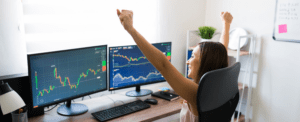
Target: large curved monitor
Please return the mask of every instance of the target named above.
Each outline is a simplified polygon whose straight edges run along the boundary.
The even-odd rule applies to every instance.
[[[85,96],[94,93],[101,91],[107,90],[107,70],[106,66],[107,58],[107,44],[102,46],[97,46],[75,49],[60,51],[43,53],[33,54],[28,54],[29,75],[31,87],[31,95],[33,106],[33,108],[49,106],[55,104],[62,102],[67,101],[67,105],[58,108],[58,113],[62,115],[74,115],[81,114],[87,111],[87,106],[80,104],[71,104],[71,100],[76,98]],[[73,111],[67,111],[67,109],[71,110]]]
[[[140,86],[148,84],[161,82],[165,81],[164,77],[159,72],[147,59],[140,50],[137,45],[131,45],[129,46],[128,46],[109,47],[109,89],[110,91],[120,89],[131,87],[136,87],[136,90],[132,91],[126,93],[127,96],[142,96],[147,95],[152,93],[152,91],[150,90],[144,89],[140,89]],[[158,43],[152,44],[161,51],[162,51],[165,56],[171,61],[171,42],[166,42],[162,43]]]

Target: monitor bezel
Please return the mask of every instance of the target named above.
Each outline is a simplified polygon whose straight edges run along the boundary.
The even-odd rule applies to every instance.
[[[139,84],[130,85],[128,86],[122,87],[111,89],[110,84],[111,81],[110,80],[111,73],[110,72],[110,61],[111,57],[110,52],[110,48],[122,47],[129,46],[138,46],[136,45],[122,45],[124,46],[119,46],[109,47],[108,51],[109,59],[108,59],[109,61],[108,66],[109,66],[108,70],[109,68],[108,73],[109,74],[108,81],[108,86],[109,84],[108,90],[111,91],[123,89],[133,87],[147,85],[157,83],[165,82],[167,80],[163,79],[165,80],[160,80],[152,82]],[[153,44],[157,44],[170,43],[171,48],[171,52],[172,50],[172,42],[161,42],[157,43],[151,43],[153,46]],[[172,60],[172,52],[171,53],[171,58]],[[171,60],[169,61],[171,62]]]
[[[48,54],[55,53],[63,52],[68,51],[72,51],[76,50],[92,48],[99,47],[105,47],[106,49],[106,62],[108,61],[107,54],[108,54],[107,49],[108,49],[107,45],[100,45],[96,46],[93,46],[77,48],[62,50],[47,52],[37,53],[31,54],[27,54],[28,71],[29,82],[30,88],[30,95],[29,93],[31,105],[29,107],[33,108],[32,109],[42,108],[40,107],[45,107],[61,103],[62,102],[68,101],[71,100],[82,97],[84,96],[93,94],[99,92],[106,91],[108,89],[107,84],[107,82],[108,68],[106,68],[106,84],[104,89],[102,89],[95,91],[78,95],[71,97],[59,100],[60,101],[57,101],[42,105],[35,108],[34,108],[33,101],[33,96],[31,78],[30,57],[32,56]],[[106,65],[108,67],[107,62]]]

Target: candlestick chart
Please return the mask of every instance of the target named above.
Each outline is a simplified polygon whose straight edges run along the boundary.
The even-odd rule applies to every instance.
[[[30,63],[31,81],[33,102],[34,106],[42,105],[53,102],[75,97],[84,94],[104,89],[106,89],[106,47],[101,47],[97,48],[86,48],[78,50],[64,51],[56,52],[52,53],[40,54],[30,56]]]

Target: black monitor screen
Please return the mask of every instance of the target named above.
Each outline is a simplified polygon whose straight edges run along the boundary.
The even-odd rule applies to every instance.
[[[187,61],[190,59],[192,54],[193,50],[188,50]],[[187,64],[186,75],[186,77],[190,79],[192,78],[188,77],[188,75],[189,69]]]
[[[148,60],[142,53],[139,48],[135,45],[134,45],[129,46],[109,47],[109,57],[110,55],[109,62],[109,90],[113,90],[139,85],[141,85],[165,81],[164,77],[159,72]],[[171,61],[171,42],[166,42],[168,43],[160,43],[152,44],[166,55],[165,56]]]
[[[29,74],[31,86],[33,107],[34,108],[53,104],[67,100],[72,99],[105,90],[107,90],[107,71],[106,67],[107,57],[107,47],[105,44],[104,46],[100,46],[84,48],[61,51],[28,55],[29,70]]]

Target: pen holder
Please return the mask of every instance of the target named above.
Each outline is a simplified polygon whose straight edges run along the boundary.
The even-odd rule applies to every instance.
[[[26,110],[26,108],[22,108],[20,109],[19,109],[11,113],[12,117],[12,122],[28,122],[27,108]]]

